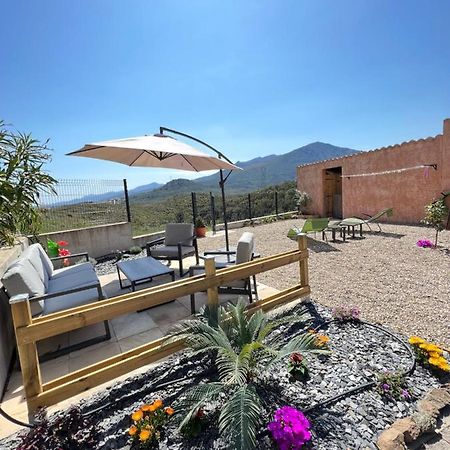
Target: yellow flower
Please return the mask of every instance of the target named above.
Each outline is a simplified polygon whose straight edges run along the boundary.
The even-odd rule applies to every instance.
[[[429,357],[438,358],[440,358],[440,353],[435,351],[432,351],[429,353]]]
[[[417,336],[411,336],[408,341],[409,341],[409,343],[413,345],[425,343],[424,339],[421,338]]]
[[[438,366],[439,366],[440,363],[441,365],[441,358],[430,357],[428,360],[428,361],[431,365]]]
[[[175,411],[174,409],[170,407],[166,407],[165,409],[165,413],[169,415],[170,416],[172,416],[173,415]]]
[[[448,372],[450,371],[450,367],[449,363],[445,360],[440,360],[439,364],[438,362],[438,367],[442,370]]]
[[[433,344],[428,344],[427,349],[428,352],[435,352],[441,354],[442,352],[442,351],[437,345]]]
[[[323,346],[327,344],[330,340],[330,339],[328,336],[324,335],[317,335],[316,340],[316,345],[321,346]]]
[[[136,426],[132,425],[129,429],[129,431],[128,431],[130,436],[134,436],[138,430]]]
[[[155,400],[153,403],[153,404],[155,407],[155,409],[157,409],[163,406],[163,404],[162,400],[158,399],[159,400]]]
[[[145,412],[150,411],[152,411],[151,406],[151,405],[146,404],[142,406],[141,409],[141,410]]]
[[[139,439],[143,442],[147,441],[150,437],[151,436],[151,432],[148,430],[145,429],[141,431],[139,435]]]
[[[143,414],[142,410],[138,409],[140,410],[135,411],[131,416],[133,421],[139,421],[143,418]]]

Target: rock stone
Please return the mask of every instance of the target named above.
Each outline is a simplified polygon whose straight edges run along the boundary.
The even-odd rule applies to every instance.
[[[404,435],[402,430],[393,426],[382,433],[378,438],[377,445],[380,450],[402,450],[406,449]]]

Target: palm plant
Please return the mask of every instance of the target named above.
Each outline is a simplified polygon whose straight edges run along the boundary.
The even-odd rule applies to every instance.
[[[244,301],[240,299],[236,306],[230,305],[226,309],[220,306],[210,310],[206,308],[195,319],[182,322],[175,326],[168,341],[172,342],[181,338],[187,347],[196,355],[212,352],[215,356],[215,362],[218,372],[218,381],[197,385],[186,392],[176,408],[185,414],[180,423],[180,430],[187,425],[207,402],[222,402],[219,417],[219,431],[230,440],[230,448],[238,450],[247,450],[256,448],[257,431],[260,425],[261,403],[256,387],[259,373],[266,371],[276,363],[295,352],[329,354],[317,344],[315,336],[309,333],[304,333],[293,338],[285,344],[281,335],[273,336],[272,332],[281,325],[290,322],[305,322],[310,319],[305,309],[294,315],[271,321],[260,309],[249,317]]]

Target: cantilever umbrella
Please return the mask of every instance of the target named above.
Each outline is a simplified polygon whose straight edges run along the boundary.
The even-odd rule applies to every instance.
[[[66,154],[70,156],[78,156],[111,161],[120,163],[130,166],[165,168],[198,172],[212,170],[220,170],[222,194],[222,200],[225,206],[223,185],[224,181],[222,170],[242,170],[227,160],[218,158],[202,152],[189,145],[179,141],[170,136],[161,133],[153,135],[98,142],[86,145],[80,149]],[[225,210],[224,212],[224,221],[226,242],[228,250],[228,230]],[[182,134],[211,148],[223,157],[221,153],[204,143],[190,136]]]

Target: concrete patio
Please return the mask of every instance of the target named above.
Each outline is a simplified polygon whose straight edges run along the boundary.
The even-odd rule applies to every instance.
[[[175,323],[190,316],[190,300],[189,296],[179,298],[172,302],[143,311],[120,316],[110,321],[111,339],[48,361],[41,364],[41,371],[42,381],[46,382],[126,351],[164,336]],[[28,421],[27,411],[19,366],[17,362],[8,384],[2,404],[2,408],[13,417],[24,422]],[[89,326],[48,339],[39,343],[38,347],[40,355],[104,334],[103,322]],[[109,298],[131,292],[130,288],[120,289],[117,273],[99,276],[103,288]],[[90,395],[96,390],[103,389],[106,385],[102,385],[94,389],[49,408],[49,411],[57,410]],[[13,424],[0,416],[0,438],[7,436],[21,428]],[[277,290],[258,283],[258,297],[262,299],[274,294]],[[138,290],[170,282],[171,276],[161,276],[153,282],[140,285]],[[198,293],[196,297],[196,310],[206,303],[206,293]],[[224,302],[236,300],[238,295],[226,295],[220,294],[220,301]],[[185,267],[195,264],[195,257],[184,259]],[[137,371],[148,371],[149,365]],[[174,270],[178,279],[178,271]],[[120,378],[126,378],[130,374]]]

